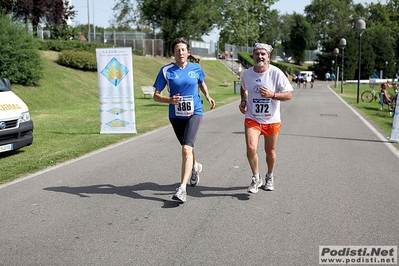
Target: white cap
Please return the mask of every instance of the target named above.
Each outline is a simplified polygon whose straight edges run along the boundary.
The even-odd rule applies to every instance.
[[[253,47],[253,51],[257,50],[258,49],[265,49],[269,54],[271,53],[273,49],[271,45],[267,44],[259,43],[255,43]]]

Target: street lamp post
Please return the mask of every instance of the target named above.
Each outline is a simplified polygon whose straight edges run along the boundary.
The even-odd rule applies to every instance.
[[[335,73],[334,68],[335,62],[336,61],[332,60],[332,66],[331,70],[332,68],[332,73],[336,74]]]
[[[335,73],[336,77],[335,82],[335,89],[337,86],[337,82],[338,78],[337,71],[337,57],[339,53],[339,49],[337,48],[334,49],[335,61]]]
[[[388,78],[387,73],[388,72],[387,69],[388,65],[388,61],[386,61],[385,64],[385,77]]]
[[[234,55],[234,48],[232,47],[230,52],[231,62],[231,68],[234,73],[234,59],[233,61]]]
[[[341,48],[342,46],[342,62],[341,79],[341,93],[343,93],[343,87],[344,71],[344,51],[346,44],[346,40],[345,38],[341,38],[340,43]]]
[[[93,40],[92,38],[93,42],[96,42],[96,35],[95,22],[95,18],[94,13],[95,15],[94,10],[94,0],[92,1],[93,3],[92,9],[93,15]]]
[[[248,2],[246,8],[247,9],[246,12],[246,50],[248,53]]]
[[[91,34],[90,29],[90,19],[89,4],[89,0],[87,0],[87,8],[88,24],[88,41],[89,43],[91,39],[90,36],[90,32]]]
[[[359,103],[360,88],[360,84],[361,66],[361,38],[363,33],[366,28],[366,24],[364,20],[359,20],[356,22],[355,29],[357,33],[358,31],[359,35],[359,47],[358,70],[358,74],[357,93],[357,103]]]

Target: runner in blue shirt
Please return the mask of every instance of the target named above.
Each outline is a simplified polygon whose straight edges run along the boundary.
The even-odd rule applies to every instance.
[[[300,89],[300,84],[304,83],[303,82],[303,77],[301,73],[298,73],[297,76],[296,80],[298,89]]]
[[[317,76],[314,71],[312,71],[311,80],[311,88],[313,88],[314,84],[315,78],[317,78]]]
[[[198,185],[199,179],[199,174],[202,170],[202,165],[196,161],[194,151],[194,145],[199,127],[202,121],[203,114],[202,107],[202,101],[198,89],[199,88],[211,106],[211,110],[215,108],[215,101],[210,97],[207,86],[204,81],[205,75],[199,64],[188,62],[187,59],[190,51],[189,42],[183,38],[178,38],[172,44],[172,51],[175,58],[175,62],[166,65],[161,68],[154,84],[155,89],[154,98],[155,101],[169,104],[169,119],[176,135],[182,147],[182,158],[181,183],[172,199],[185,203],[187,194],[186,185],[189,179],[192,186]],[[164,96],[161,92],[165,89],[165,85],[168,89],[168,95]]]
[[[180,98],[183,97],[179,105],[169,104],[169,118],[189,119],[194,114],[202,116],[203,114],[201,97],[198,90],[198,85],[204,82],[205,75],[199,64],[188,62],[184,68],[179,67],[175,62],[162,67],[153,86],[159,91],[162,91],[167,86],[170,95],[180,95]],[[187,106],[187,113],[184,113],[184,103],[190,104],[193,100],[193,106]],[[177,110],[177,108],[182,108],[183,110]]]

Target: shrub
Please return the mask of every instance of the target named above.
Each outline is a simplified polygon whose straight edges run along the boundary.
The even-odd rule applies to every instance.
[[[61,65],[81,70],[92,71],[97,71],[96,58],[96,48],[111,48],[114,46],[99,43],[87,42],[83,41],[67,40],[40,40],[40,50],[50,50],[60,52],[59,57],[57,63]],[[138,50],[132,50],[132,54],[138,55],[142,55],[144,51]]]
[[[84,51],[92,52],[95,53],[96,49],[99,48],[110,48],[114,47],[113,45],[101,43],[76,40],[56,40],[50,39],[52,40],[40,40],[39,43],[40,44],[39,49],[41,50],[48,51],[48,50],[60,52],[67,50]],[[138,55],[142,56],[144,54],[143,50],[133,49],[132,50],[132,54]]]
[[[61,65],[81,70],[92,71],[96,71],[97,69],[96,56],[94,52],[65,50],[67,51],[60,52],[57,62]]]
[[[74,40],[40,40],[40,45],[39,49],[42,50],[46,51],[48,50],[60,52],[67,50],[86,51],[91,52],[95,52],[96,48],[107,48],[112,47],[112,46],[100,43],[89,42]]]
[[[22,24],[0,10],[0,77],[5,77],[9,79],[11,83],[14,83],[24,85],[36,85],[43,76],[43,65],[42,58],[39,52],[37,39],[28,34],[27,27]]]
[[[40,50],[50,50],[60,52],[59,57],[57,63],[64,66],[87,71],[97,71],[96,54],[96,48],[111,48],[114,46],[99,43],[71,40],[40,40]],[[138,55],[142,55],[144,51],[136,50],[132,50],[132,54]]]

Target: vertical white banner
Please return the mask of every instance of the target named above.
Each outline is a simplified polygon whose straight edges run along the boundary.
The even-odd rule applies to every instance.
[[[398,101],[396,101],[395,111],[394,115],[392,128],[390,140],[391,141],[399,142],[399,108]],[[397,100],[399,100],[398,98]]]
[[[133,70],[132,53],[131,46],[123,48],[100,48],[96,49],[96,53],[98,77],[99,98],[100,106],[100,134],[106,134],[137,133],[136,129],[135,118],[134,95]]]

